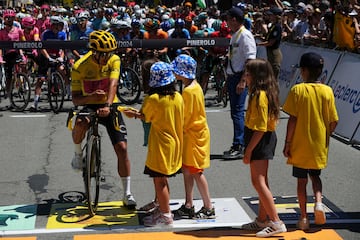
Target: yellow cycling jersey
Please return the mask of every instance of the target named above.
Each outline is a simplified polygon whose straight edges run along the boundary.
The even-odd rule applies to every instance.
[[[95,62],[92,57],[92,51],[90,51],[77,61],[75,63],[72,70],[71,75],[72,82],[71,83],[72,91],[81,91],[84,96],[88,95],[92,93],[97,90],[102,90],[106,93],[109,93],[110,79],[119,79],[120,73],[120,64],[121,64],[119,56],[114,54],[109,59],[106,65],[100,65]],[[104,101],[102,102],[90,102],[87,104],[102,104],[106,102]],[[114,102],[119,102],[119,100],[115,94]]]

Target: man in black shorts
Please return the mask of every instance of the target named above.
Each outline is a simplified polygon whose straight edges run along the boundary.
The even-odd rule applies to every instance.
[[[130,163],[127,150],[127,131],[121,113],[118,114],[120,129],[115,128],[113,119],[110,113],[110,105],[119,101],[116,95],[117,87],[120,71],[120,57],[113,53],[117,48],[117,43],[113,35],[106,31],[98,30],[89,34],[89,45],[90,51],[82,57],[75,63],[71,73],[72,81],[72,100],[75,106],[84,106],[84,110],[96,111],[100,117],[99,123],[104,125],[106,128],[114,148],[118,161],[118,172],[122,181],[124,192],[123,201],[125,206],[132,208],[136,207],[136,202],[130,191]],[[75,146],[75,154],[71,164],[74,169],[82,169],[83,160],[81,144],[89,127],[89,119],[78,117],[72,132],[73,141]]]

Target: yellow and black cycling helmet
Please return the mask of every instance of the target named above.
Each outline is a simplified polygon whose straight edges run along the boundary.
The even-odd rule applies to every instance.
[[[117,49],[117,43],[115,37],[110,33],[106,31],[102,30],[98,30],[91,32],[89,36],[89,48],[96,51],[103,52],[109,52],[113,51]]]

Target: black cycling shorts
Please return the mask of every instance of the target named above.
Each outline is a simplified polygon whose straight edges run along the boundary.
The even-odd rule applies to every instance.
[[[111,114],[107,117],[103,117],[99,118],[99,123],[105,127],[112,143],[114,145],[120,142],[127,142],[127,130],[121,113],[117,111],[117,115],[120,129],[119,130],[115,128],[115,123],[114,118]],[[93,112],[102,107],[104,106],[102,105],[87,105],[80,111],[83,112]]]

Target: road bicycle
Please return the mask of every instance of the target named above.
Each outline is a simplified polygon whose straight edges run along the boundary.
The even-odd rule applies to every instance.
[[[47,85],[48,83],[48,98],[50,106],[50,107],[54,113],[58,113],[62,108],[64,102],[65,94],[65,87],[64,80],[62,75],[58,70],[59,66],[64,66],[64,63],[60,62],[61,61],[58,61],[54,62],[50,62],[50,67],[47,74],[48,78]]]
[[[199,66],[198,77],[200,79],[200,83],[203,89],[204,95],[206,94],[208,90],[210,85],[214,88],[217,94],[215,98],[218,103],[223,103],[223,107],[226,107],[229,99],[227,89],[227,84],[226,80],[227,76],[226,71],[226,56],[218,56],[215,62],[214,59],[210,73],[207,73],[206,66],[205,67],[206,61],[202,61],[202,64]]]
[[[15,64],[13,68],[12,77],[10,85],[10,89],[9,94],[10,100],[12,107],[14,107],[15,111],[24,111],[27,106],[30,100],[31,91],[30,82],[26,73],[24,70],[26,65],[23,61],[22,59],[16,59],[16,60]]]
[[[99,121],[99,117],[96,111],[92,112],[85,112],[81,110],[75,109],[71,111],[70,110],[67,121],[67,126],[71,129],[72,124],[72,120],[75,116],[79,116],[88,117],[90,120],[90,127],[88,131],[87,130],[86,142],[82,150],[84,158],[83,159],[83,169],[82,173],[85,189],[86,200],[86,204],[88,208],[90,216],[95,216],[98,205],[99,199],[100,181],[103,181],[101,174],[101,137],[99,133],[98,127]],[[110,107],[111,113],[110,113],[119,128],[118,122],[116,117],[118,112],[122,112],[125,108],[115,103]]]
[[[125,104],[130,105],[138,102],[140,97],[141,91],[141,87],[140,78],[136,71],[129,67],[121,67],[121,72],[119,78],[117,91],[117,95],[121,102]]]

